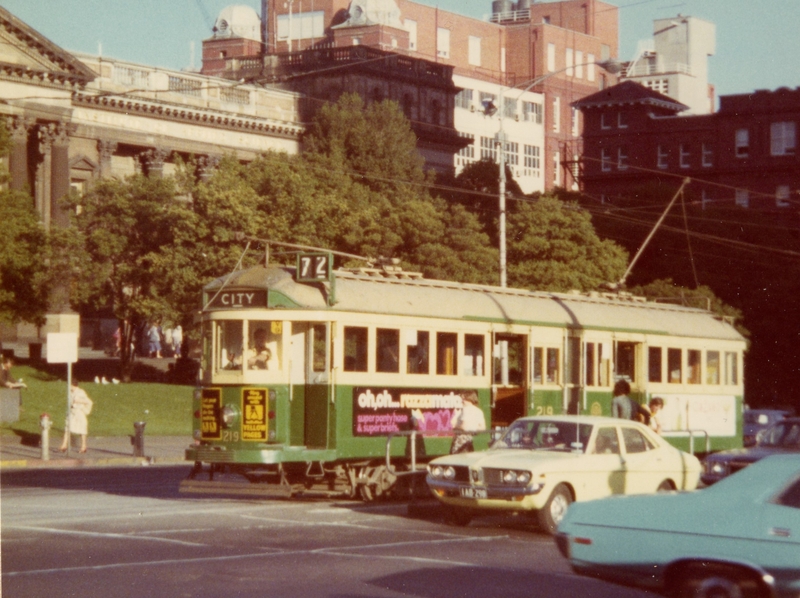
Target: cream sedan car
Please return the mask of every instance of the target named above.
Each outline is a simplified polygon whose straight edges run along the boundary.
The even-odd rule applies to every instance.
[[[566,416],[529,417],[516,420],[488,451],[443,456],[430,462],[426,480],[432,492],[444,504],[447,521],[464,526],[482,512],[514,511],[535,514],[542,530],[553,533],[572,502],[590,500],[617,494],[642,494],[674,490],[692,490],[697,487],[701,466],[697,458],[675,448],[642,424],[619,418]]]

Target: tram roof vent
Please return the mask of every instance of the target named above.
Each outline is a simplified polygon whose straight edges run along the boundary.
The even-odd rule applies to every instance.
[[[421,272],[408,272],[403,270],[402,267],[394,265],[384,265],[378,268],[373,268],[367,267],[347,269],[343,271],[359,275],[377,278],[388,278],[393,279],[416,280],[424,278]]]

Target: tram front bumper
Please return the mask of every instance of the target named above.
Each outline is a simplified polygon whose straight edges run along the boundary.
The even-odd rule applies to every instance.
[[[273,464],[293,462],[302,462],[331,461],[336,459],[335,451],[307,449],[306,447],[289,447],[282,445],[240,448],[236,448],[208,445],[201,445],[187,448],[185,452],[185,459],[192,462],[230,464]]]

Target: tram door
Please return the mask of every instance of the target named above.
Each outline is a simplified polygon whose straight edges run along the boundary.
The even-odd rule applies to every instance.
[[[527,369],[528,359],[527,355],[528,339],[527,335],[500,333],[495,333],[493,340],[493,381],[492,426],[507,426],[516,419],[526,414],[527,396],[527,381],[529,377]]]
[[[294,322],[292,326],[292,353],[290,394],[292,418],[290,425],[292,438],[303,439],[298,443],[310,448],[326,448],[328,444],[328,433],[331,414],[330,394],[328,385],[330,356],[329,351],[330,323],[317,323]]]
[[[566,340],[564,379],[565,401],[565,409],[566,413],[576,415],[580,413],[582,403],[583,391],[582,350],[582,339],[578,336],[568,336]]]

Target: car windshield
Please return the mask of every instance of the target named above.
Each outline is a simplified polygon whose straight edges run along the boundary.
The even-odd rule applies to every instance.
[[[787,448],[800,450],[800,422],[780,422],[763,432],[759,438],[759,446]]]
[[[541,420],[518,420],[511,425],[503,436],[494,444],[492,448],[528,449],[562,451],[568,452],[573,451],[585,452],[592,430],[592,426],[588,424],[579,424],[572,422]]]

